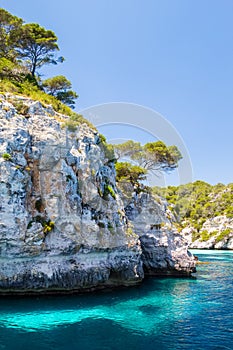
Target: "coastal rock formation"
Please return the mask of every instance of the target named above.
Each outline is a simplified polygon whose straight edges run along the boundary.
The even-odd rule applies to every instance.
[[[190,248],[209,249],[232,249],[233,219],[233,208],[232,204],[233,200],[233,182],[226,185],[221,183],[214,185],[209,184],[203,181],[198,180],[192,183],[183,184],[179,186],[169,186],[166,188],[153,187],[153,193],[166,198],[169,206],[176,219],[175,225],[181,233],[188,241]]]
[[[1,96],[0,109],[0,272],[0,291],[23,291],[82,290],[86,288],[100,288],[107,285],[128,285],[140,282],[144,276],[141,260],[141,251],[137,236],[128,233],[122,202],[116,189],[114,164],[107,159],[97,132],[85,124],[75,125],[68,122],[66,117],[54,112],[51,107],[43,107],[40,103],[22,97],[10,96]]]
[[[115,181],[115,168],[97,131],[89,126],[85,122],[77,123],[65,116],[55,112],[50,106],[46,106],[25,97],[5,94],[0,96],[0,272],[0,293],[28,293],[41,292],[46,293],[93,290],[108,287],[134,285],[142,281],[144,274],[143,265],[146,272],[150,274],[182,274],[189,275],[194,269],[193,257],[188,253],[181,236],[169,229],[160,228],[161,221],[170,224],[169,218],[162,212],[166,209],[149,195],[142,194],[127,204],[126,212]]]
[[[188,242],[190,248],[203,249],[233,249],[233,219],[229,218],[224,215],[220,216],[217,216],[213,218],[209,219],[204,222],[200,231],[199,232],[194,228],[190,226],[187,227],[182,230],[181,233]]]
[[[193,272],[195,272],[195,261],[193,256],[188,250],[188,245],[186,240],[174,229],[172,213],[167,208],[165,202],[158,203],[158,200],[148,193],[144,193],[136,194],[135,192],[133,199],[125,208],[127,217],[134,226],[135,233],[138,235],[141,243],[142,251],[142,260],[145,273],[149,275],[157,275],[188,276]]]

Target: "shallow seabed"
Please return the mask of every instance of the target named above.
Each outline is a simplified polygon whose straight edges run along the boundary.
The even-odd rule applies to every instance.
[[[233,252],[227,251],[213,251],[193,250],[192,252],[199,257],[200,262],[207,262],[199,265],[196,279],[172,278],[152,278],[147,280],[139,287],[103,293],[94,293],[86,295],[78,295],[17,298],[0,297],[0,349],[25,350],[54,349],[58,350],[77,349],[93,350],[98,349],[156,350],[171,349],[233,349],[233,280],[232,276],[233,258]]]

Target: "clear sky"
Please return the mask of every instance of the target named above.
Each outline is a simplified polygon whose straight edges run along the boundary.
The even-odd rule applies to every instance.
[[[200,179],[214,184],[220,182],[226,183],[233,182],[233,50],[233,0],[227,0],[106,0],[41,0],[37,1],[27,0],[0,0],[0,6],[29,22],[36,22],[48,29],[52,29],[58,36],[61,53],[66,59],[65,63],[54,67],[47,67],[43,72],[50,76],[64,74],[72,81],[74,89],[80,96],[77,102],[77,110],[98,104],[120,101],[134,103],[156,110],[166,118],[181,135],[190,155],[195,179]],[[111,131],[106,130],[107,136],[112,137]],[[114,137],[118,137],[116,127]]]

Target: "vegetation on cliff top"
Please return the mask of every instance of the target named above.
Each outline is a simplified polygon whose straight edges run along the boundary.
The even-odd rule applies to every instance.
[[[65,76],[59,75],[42,81],[38,72],[43,65],[63,63],[64,57],[56,55],[60,49],[58,45],[58,39],[54,32],[46,29],[35,23],[24,23],[23,19],[17,17],[8,12],[4,9],[0,7],[0,93],[4,93],[9,92],[15,94],[20,94],[46,104],[52,105],[55,111],[70,116],[70,120],[66,124],[67,128],[71,131],[76,129],[77,125],[81,123],[88,123],[93,129],[94,127],[80,115],[72,111],[75,101],[78,96],[72,89],[71,83]],[[138,188],[144,188],[142,182],[146,177],[147,171],[166,171],[171,170],[177,167],[179,161],[182,157],[176,146],[167,146],[161,141],[147,143],[143,146],[139,143],[132,141],[128,141],[120,145],[108,145],[103,135],[100,135],[100,145],[104,153],[107,160],[116,162],[116,159],[127,158],[136,163],[136,165],[132,165],[127,162],[117,164],[118,181],[123,180]]]
[[[75,100],[78,96],[72,89],[71,82],[65,77],[60,75],[42,81],[37,71],[45,65],[62,63],[65,59],[61,56],[57,57],[56,52],[60,51],[55,33],[42,27],[36,23],[31,23],[25,24],[23,20],[11,14],[4,9],[0,7],[0,93],[4,94],[7,92],[22,95],[52,106],[55,111],[71,117],[75,123],[86,123],[93,128],[93,125],[72,110],[74,108]]]

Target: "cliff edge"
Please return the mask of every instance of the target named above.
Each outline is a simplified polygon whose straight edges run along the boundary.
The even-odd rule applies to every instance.
[[[51,107],[21,96],[8,95],[0,95],[0,261],[0,293],[18,293],[80,291],[97,289],[108,287],[133,285],[138,283],[144,278],[145,252],[143,257],[143,241],[137,234],[137,222],[133,223],[135,230],[129,226],[129,219],[126,215],[123,202],[116,187],[114,163],[108,158],[98,133],[85,123],[74,124],[65,116],[55,112]],[[189,256],[190,269],[183,270],[188,276],[193,270],[193,257]],[[170,252],[171,260],[174,254]]]

